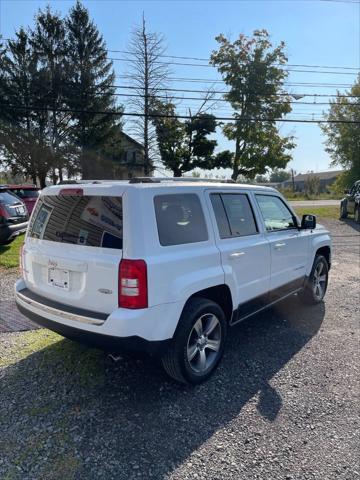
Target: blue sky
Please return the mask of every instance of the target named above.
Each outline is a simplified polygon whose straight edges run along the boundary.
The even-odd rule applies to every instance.
[[[265,28],[271,33],[273,42],[286,41],[289,64],[346,67],[360,67],[360,4],[346,1],[299,0],[197,1],[154,1],[84,0],[85,4],[104,37],[109,49],[122,50],[127,48],[132,27],[140,21],[144,11],[149,30],[160,32],[165,36],[168,55],[207,58],[216,45],[215,36],[221,32],[235,40],[240,32],[250,35],[254,29]],[[317,124],[280,124],[281,133],[292,133],[296,138],[297,146],[293,153],[293,161],[288,165],[297,171],[324,170],[329,168],[330,158],[324,150],[324,139]],[[22,0],[0,0],[0,33],[6,38],[12,36],[18,27],[32,24],[37,9],[49,4],[64,15],[75,2],[71,0],[44,1]],[[310,68],[306,70],[338,71],[338,74],[291,72],[288,81],[292,83],[310,82],[334,84],[326,87],[298,85],[286,86],[290,92],[304,94],[335,94],[337,89],[344,92],[345,88],[336,86],[353,83],[356,77],[354,70],[322,69]],[[215,79],[219,77],[215,69],[206,67],[174,66],[172,76],[186,78]],[[290,117],[300,119],[317,118],[327,106],[305,105],[296,105]],[[189,83],[177,81],[172,84],[174,88],[202,89],[210,84],[203,83]],[[114,61],[117,76],[125,73],[127,63]],[[220,149],[234,147],[219,133],[217,137]],[[190,105],[196,108],[196,101],[183,100],[180,109],[181,113]],[[217,115],[228,115],[230,107],[220,103]],[[309,102],[329,101],[327,97],[321,99],[311,96],[299,100]],[[112,57],[121,56],[113,52]],[[194,93],[185,95],[198,96]]]

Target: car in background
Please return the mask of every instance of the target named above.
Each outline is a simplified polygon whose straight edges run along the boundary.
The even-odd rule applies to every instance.
[[[360,224],[360,180],[357,180],[349,190],[345,190],[346,196],[341,200],[340,209],[340,218],[347,218],[348,214],[353,214],[356,222]]]
[[[18,235],[26,231],[28,224],[28,212],[25,203],[18,197],[4,187],[0,187],[0,244],[7,244],[14,240]]]
[[[23,184],[25,185],[20,184],[20,185],[6,185],[7,190],[13,193],[19,197],[25,204],[28,211],[29,217],[33,209],[39,196],[40,189],[35,185]]]

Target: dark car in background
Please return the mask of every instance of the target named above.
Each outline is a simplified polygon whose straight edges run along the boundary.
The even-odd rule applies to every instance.
[[[0,244],[6,244],[12,241],[20,234],[26,231],[28,224],[28,212],[25,203],[18,197],[7,189],[0,187]]]
[[[347,218],[348,214],[353,214],[356,222],[360,224],[360,180],[357,180],[350,189],[345,191],[346,196],[341,200],[340,209],[340,218]]]
[[[7,190],[11,192],[16,194],[25,204],[27,208],[29,216],[30,216],[33,209],[38,198],[40,190],[36,185],[23,185],[6,185]]]

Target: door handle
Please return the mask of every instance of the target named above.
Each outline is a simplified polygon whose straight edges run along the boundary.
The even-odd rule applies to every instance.
[[[235,253],[231,253],[229,256],[230,259],[235,259],[239,258],[244,255],[245,255],[245,252],[233,252]]]
[[[276,243],[274,247],[276,248],[274,249],[279,249],[286,245],[286,243],[284,242],[279,242],[281,243]]]

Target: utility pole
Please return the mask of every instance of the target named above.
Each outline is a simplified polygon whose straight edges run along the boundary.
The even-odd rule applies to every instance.
[[[293,192],[295,192],[295,186],[294,175],[294,171],[295,170],[291,169],[292,185]]]

